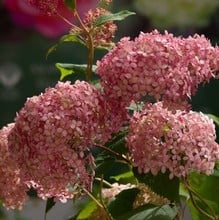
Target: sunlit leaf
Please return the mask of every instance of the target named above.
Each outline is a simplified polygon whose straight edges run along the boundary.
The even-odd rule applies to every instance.
[[[125,172],[121,174],[114,176],[109,177],[112,179],[113,179],[118,182],[123,183],[136,183],[136,180],[132,171],[129,171]]]
[[[207,114],[215,123],[218,127],[219,125],[219,117],[216,116],[212,114]]]
[[[60,72],[61,76],[60,75],[60,80],[63,80],[65,77],[74,73],[73,69],[68,69],[63,67],[61,64],[58,63],[55,65],[56,67]]]
[[[85,45],[84,41],[80,38],[78,34],[70,33],[66,35],[65,35],[60,38],[59,44],[65,42],[77,42],[82,44]]]
[[[206,212],[211,213],[211,209],[214,213],[213,214],[217,215],[219,218],[219,177],[213,175],[209,176],[203,174],[199,174],[194,172],[190,175],[189,181],[190,180],[191,187],[204,199],[210,208],[210,209],[202,202],[196,197],[196,201],[199,206],[206,211]],[[202,215],[194,206],[190,199],[188,202],[187,200],[187,204],[190,210],[191,216],[192,214],[193,219],[198,220],[205,220],[207,216]]]
[[[87,69],[87,65],[85,64],[76,64],[60,63],[56,63],[56,68],[60,71],[61,77],[60,75],[60,80],[63,80],[65,77],[74,73],[83,74],[85,74]],[[94,73],[97,67],[94,64],[92,67],[92,70]]]
[[[133,15],[136,13],[132,12],[131,12],[127,10],[124,10],[117,13],[111,14],[104,14],[100,16],[94,21],[93,25],[95,26],[99,26],[109,21],[118,21],[123,20],[127,17],[131,15]]]
[[[98,208],[96,203],[93,201],[89,201],[91,202],[88,202],[80,212],[77,217],[76,219],[79,220],[89,219],[89,218],[96,209]]]

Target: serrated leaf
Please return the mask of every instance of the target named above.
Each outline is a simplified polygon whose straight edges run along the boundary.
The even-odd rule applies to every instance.
[[[215,123],[218,127],[219,125],[219,117],[216,116],[212,114],[207,114],[207,116],[211,118]]]
[[[92,214],[98,207],[96,203],[93,201],[89,201],[91,202],[88,202],[82,210],[81,210],[76,219],[79,220],[84,220],[89,218]]]
[[[45,215],[49,212],[56,203],[54,200],[54,198],[51,198],[47,199],[45,211]]]
[[[111,14],[104,14],[100,16],[94,21],[93,25],[96,27],[101,25],[109,21],[116,21],[116,20],[118,21],[123,20],[127,17],[131,15],[133,15],[136,13],[132,12],[131,12],[127,10],[124,10],[117,13]]]
[[[75,11],[76,7],[76,0],[64,0],[65,5],[73,11]]]

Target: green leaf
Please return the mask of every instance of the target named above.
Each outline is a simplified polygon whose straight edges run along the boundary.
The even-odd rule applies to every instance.
[[[76,0],[64,0],[65,5],[73,11],[75,11],[76,7]]]
[[[75,72],[71,69],[68,69],[62,66],[62,64],[56,63],[55,67],[56,65],[56,67],[60,72],[61,73],[60,80],[62,80],[67,76],[72,74]]]
[[[84,41],[80,38],[78,34],[70,33],[66,35],[65,35],[60,38],[59,42],[48,49],[46,56],[47,59],[48,57],[52,52],[56,51],[59,45],[65,42],[77,42],[83,45],[85,45]]]
[[[133,171],[136,177],[140,182],[144,183],[150,187],[154,192],[160,195],[165,197],[171,201],[179,202],[179,178],[175,177],[173,179],[169,179],[169,174],[167,173],[161,174],[163,173],[158,173],[155,177],[154,175],[150,173],[144,174],[139,174],[136,168]]]
[[[56,203],[54,200],[54,198],[51,198],[47,199],[47,200],[45,212],[45,215],[49,212]]]
[[[119,217],[117,220],[147,220],[145,219],[150,220],[172,220],[176,217],[177,213],[177,209],[175,206],[171,207],[170,205],[165,205],[156,207],[156,206],[148,204],[148,205],[143,206],[133,210],[129,212],[124,215]]]
[[[79,220],[81,220],[88,219],[97,208],[98,208],[96,203],[93,201],[89,201],[91,202],[88,202],[85,206],[79,213],[76,219]]]
[[[121,174],[114,176],[109,177],[112,179],[113,179],[118,182],[123,183],[134,183],[132,184],[136,183],[136,180],[132,171],[129,171],[125,172]]]
[[[110,171],[114,165],[115,163],[115,159],[113,158],[103,158],[99,156],[98,156],[95,161],[96,165],[95,172],[96,176],[102,176],[102,174],[106,175],[106,173]]]
[[[53,52],[57,50],[58,44],[56,44],[54,45],[48,49],[47,53],[46,54],[46,59],[47,59],[49,55]]]
[[[127,130],[123,130],[125,131],[122,131],[116,134],[115,135],[110,141],[105,144],[106,146],[115,151],[118,153],[122,154],[126,154],[128,150],[126,146],[125,136],[126,136],[128,131]]]
[[[133,15],[136,13],[132,12],[131,12],[127,10],[124,10],[117,13],[111,14],[104,14],[100,16],[94,21],[93,25],[96,27],[101,25],[109,21],[116,21],[123,20],[127,17],[131,15]]]
[[[55,65],[56,67],[60,72],[61,73],[60,80],[62,80],[67,76],[72,74],[76,72],[80,74],[84,74],[86,73],[87,65],[85,64],[76,64],[60,63],[56,63]],[[94,73],[97,67],[94,65],[93,65],[92,70]]]
[[[187,200],[189,199],[189,194],[187,190],[186,189],[183,184],[180,183],[180,188],[179,193],[182,199]]]
[[[213,175],[209,176],[202,174],[200,174],[193,172],[189,177],[190,184],[193,189],[204,199],[214,212],[215,216],[216,214],[219,218],[219,177]],[[207,218],[206,217],[199,213],[192,203],[190,199],[188,202],[187,200],[187,204],[190,210],[191,216],[192,214],[193,219],[201,220],[205,220]],[[196,202],[198,203],[201,208],[210,213],[212,212],[207,208],[205,204],[201,204],[203,203],[197,198],[196,197]]]
[[[99,160],[99,156],[98,159],[99,161],[95,161],[97,165],[97,166],[95,169],[96,176],[102,176],[103,173],[104,175],[104,179],[110,182],[112,182],[111,176],[116,176],[129,171],[130,169],[129,165],[128,164],[123,162],[123,161],[116,160],[112,158],[108,157],[109,158],[105,158],[101,161],[102,160]]]
[[[114,200],[113,200],[109,203],[107,207],[112,216],[116,219],[117,219],[117,217],[124,214],[129,211],[133,209],[133,203],[135,199],[137,194],[139,191],[140,190],[136,188],[132,188],[130,189],[124,190],[117,195]]]
[[[77,42],[83,44],[81,45],[85,45],[84,41],[82,40],[78,34],[73,33],[69,33],[69,34],[62,36],[59,41],[59,44],[65,42]]]
[[[208,116],[214,121],[217,126],[219,126],[219,117],[216,116],[212,114],[207,114],[207,116]]]

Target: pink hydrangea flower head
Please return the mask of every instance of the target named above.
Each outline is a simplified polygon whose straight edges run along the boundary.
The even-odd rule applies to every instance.
[[[3,204],[3,206],[9,209],[22,209],[22,208],[24,204],[27,199],[27,196],[26,191],[28,191],[28,189],[26,185],[22,182],[20,174],[20,171],[15,161],[10,153],[8,149],[8,136],[10,132],[13,128],[15,124],[9,124],[1,129],[0,132],[0,186],[0,198]]]
[[[106,14],[110,14],[111,13],[107,10],[102,8],[97,7],[99,8],[92,9],[87,12],[83,21],[84,26],[89,32],[93,39],[93,43],[94,47],[107,46],[113,45],[112,44],[112,39],[114,36],[116,29],[117,31],[117,26],[111,21],[106,22],[103,24],[99,26],[95,26],[94,23],[95,20],[102,15]],[[72,28],[71,32],[76,33],[80,33],[82,36],[85,42],[89,41],[88,40],[88,36],[86,36],[86,34],[83,29]]]
[[[163,107],[162,103],[159,102],[154,104],[148,104],[142,112],[135,112],[130,122],[129,133],[127,137],[127,144],[133,158],[133,162],[140,173],[146,173],[150,172],[155,175],[159,172],[164,172],[168,171],[170,174],[170,178],[176,177],[185,177],[193,170],[204,173],[208,175],[212,173],[214,168],[215,163],[219,158],[219,145],[215,142],[216,136],[213,121],[206,116],[200,113],[190,111],[190,112],[181,111],[179,110],[175,113]]]
[[[55,38],[60,36],[65,33],[72,27],[62,19],[59,15],[60,15],[67,19],[69,22],[74,23],[76,22],[72,11],[71,11],[65,6],[64,1],[60,0],[27,0],[3,0],[4,5],[6,6],[10,13],[13,21],[19,25],[23,27],[36,30],[44,36],[50,38]],[[77,5],[78,11],[81,16],[87,11],[91,8],[95,8],[97,5],[97,0],[78,0]]]
[[[205,37],[196,35],[188,38],[176,37],[166,32],[162,35],[156,30],[150,33],[142,33],[132,41],[128,38],[121,39],[114,48],[99,61],[97,63],[97,74],[99,74],[104,91],[107,95],[113,99],[118,99],[127,105],[133,100],[136,101],[146,96],[151,97],[156,101],[163,101],[170,104],[176,105],[179,107],[181,102],[185,106],[185,101],[195,93],[199,84],[206,82],[213,77],[215,77],[215,73],[219,68],[219,51],[217,47],[213,47]]]
[[[69,81],[64,83],[60,82],[53,88],[46,89],[45,93],[28,99],[24,106],[18,114],[15,121],[15,126],[9,136],[9,145],[11,152],[15,155],[23,173],[24,179],[32,186],[37,189],[39,196],[43,198],[54,197],[62,201],[75,196],[78,191],[69,191],[67,185],[84,187],[90,190],[94,173],[93,168],[93,159],[89,149],[93,144],[105,142],[111,135],[112,129],[108,127],[112,123],[109,117],[106,113],[107,107],[99,90],[87,83],[82,81],[77,81],[72,86]]]

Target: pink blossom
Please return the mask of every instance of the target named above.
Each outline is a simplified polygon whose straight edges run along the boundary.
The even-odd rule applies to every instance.
[[[32,28],[36,30],[46,37],[53,38],[57,37],[67,32],[72,27],[62,19],[58,15],[65,17],[70,23],[75,22],[75,19],[73,15],[73,12],[68,9],[64,4],[63,0],[48,1],[42,0],[38,1],[28,0],[3,0],[4,5],[6,6],[9,11],[14,22],[26,28]],[[90,9],[96,7],[97,3],[97,0],[77,0],[77,4],[79,12],[81,15]],[[32,1],[32,4],[28,3]]]
[[[110,136],[113,128],[117,129],[117,125],[111,120],[111,116],[107,114],[107,106],[100,92],[93,86],[85,82],[76,81],[72,86],[69,81],[64,83],[60,82],[53,88],[46,89],[45,93],[28,99],[25,105],[17,115],[14,128],[9,135],[9,146],[12,153],[16,155],[16,159],[21,169],[24,180],[32,186],[38,191],[38,195],[44,199],[50,197],[54,197],[62,201],[66,201],[66,199],[74,197],[79,192],[78,188],[84,187],[90,190],[94,173],[94,166],[93,158],[89,149],[96,143],[101,143],[106,141]],[[76,190],[71,191],[67,185]]]
[[[114,36],[116,29],[117,31],[117,26],[111,21],[105,22],[103,25],[95,27],[93,24],[95,20],[99,17],[104,14],[110,14],[110,12],[105,9],[101,8],[96,8],[88,11],[88,13],[86,13],[83,23],[86,28],[89,32],[93,39],[93,43],[94,47],[99,47],[110,46],[112,43],[112,39]],[[83,40],[88,41],[87,36],[83,36],[84,34],[84,30],[83,29],[73,28],[71,31],[71,32],[76,33],[80,33],[83,39]]]
[[[212,173],[214,168],[215,163],[219,158],[219,145],[215,142],[216,136],[213,121],[201,113],[193,112],[186,112],[178,110],[175,114],[163,107],[162,103],[160,101],[159,103],[147,105],[145,109],[141,112],[135,112],[133,117],[130,122],[129,133],[127,139],[127,143],[133,159],[134,166],[138,167],[140,173],[146,173],[150,172],[155,175],[159,172],[164,172],[169,171],[171,179],[174,176],[181,177],[185,177],[193,170],[204,173],[208,175]]]
[[[26,191],[28,191],[28,189],[26,185],[21,181],[20,171],[17,165],[12,156],[9,152],[8,147],[8,139],[7,139],[10,132],[13,128],[15,124],[9,124],[1,129],[0,132],[0,198],[3,203],[3,206],[7,208],[14,209],[21,209],[26,201],[27,197]]]
[[[166,32],[162,35],[156,30],[150,33],[142,33],[136,38],[133,41],[126,37],[121,39],[114,48],[99,61],[97,63],[97,74],[99,74],[104,91],[108,97],[119,101],[129,105],[132,100],[137,101],[144,97],[158,101],[162,100],[166,106],[172,105],[175,108],[179,108],[186,109],[188,98],[195,94],[199,85],[208,81],[215,76],[215,72],[219,69],[219,51],[218,47],[213,47],[207,39],[203,36],[196,35],[188,38],[176,37]]]

